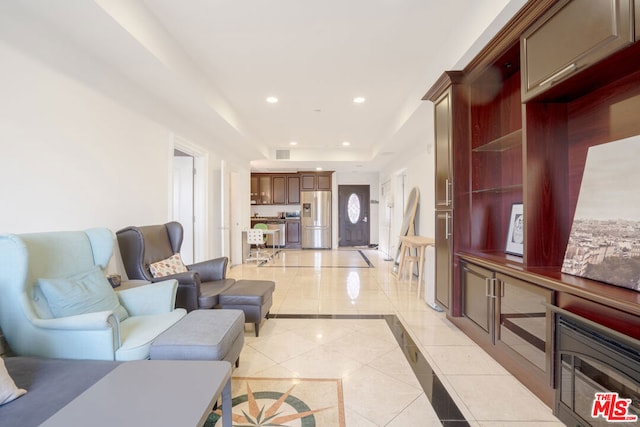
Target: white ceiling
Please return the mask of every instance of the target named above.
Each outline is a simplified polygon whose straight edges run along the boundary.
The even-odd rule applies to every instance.
[[[377,171],[396,155],[400,155],[429,132],[422,97],[444,70],[454,67],[482,34],[496,30],[488,27],[508,4],[509,0],[265,0],[68,0],[62,1],[20,0],[21,5],[59,31],[74,44],[114,69],[197,126],[216,144],[242,158],[251,160],[254,170],[290,170],[322,167],[333,170]],[[275,150],[290,150],[291,160],[275,162]],[[366,97],[365,104],[353,104],[355,96]],[[267,96],[277,96],[278,104],[265,103]],[[340,146],[343,141],[350,141],[350,147]]]

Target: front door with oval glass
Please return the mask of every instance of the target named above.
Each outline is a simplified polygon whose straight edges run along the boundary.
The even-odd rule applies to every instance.
[[[370,243],[370,220],[369,216],[370,192],[370,187],[367,185],[339,185],[338,190],[339,222],[339,246],[368,246]]]

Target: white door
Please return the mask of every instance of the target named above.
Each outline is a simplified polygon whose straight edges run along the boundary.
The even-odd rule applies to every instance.
[[[194,158],[186,155],[178,155],[173,157],[173,219],[181,223],[184,230],[184,236],[181,248],[181,256],[184,263],[188,265],[194,263]]]
[[[230,234],[230,261],[231,265],[237,265],[242,264],[243,260],[244,242],[239,236],[242,236],[242,223],[240,219],[243,213],[242,203],[246,203],[246,199],[239,196],[244,193],[241,190],[241,180],[240,173],[236,172],[230,172],[229,177],[230,203],[229,202]]]
[[[226,161],[222,159],[220,170],[220,203],[221,227],[220,240],[221,246],[220,248],[222,256],[228,257],[230,261],[232,260],[231,251],[231,243],[230,226],[232,219],[231,193],[230,189],[231,185],[231,174]]]

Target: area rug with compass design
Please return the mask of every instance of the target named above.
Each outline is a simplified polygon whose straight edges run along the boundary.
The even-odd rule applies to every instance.
[[[321,379],[234,377],[232,381],[232,417],[233,425],[239,427],[272,426],[318,427],[327,426],[345,427],[342,381],[338,379]],[[220,409],[212,411],[204,427],[220,427],[222,423]]]

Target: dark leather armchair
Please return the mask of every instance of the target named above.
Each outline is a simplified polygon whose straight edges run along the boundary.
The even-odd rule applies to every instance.
[[[166,259],[180,251],[183,238],[183,229],[181,224],[177,222],[170,222],[165,224],[136,227],[132,226],[119,230],[116,234],[123,262],[128,278],[134,280],[161,281],[169,279],[176,279],[179,283],[176,299],[176,306],[189,310],[214,308],[218,303],[218,295],[233,285],[236,279],[226,278],[226,273],[228,258],[222,257],[186,266],[189,271],[158,278],[153,277],[149,269],[150,264]]]

